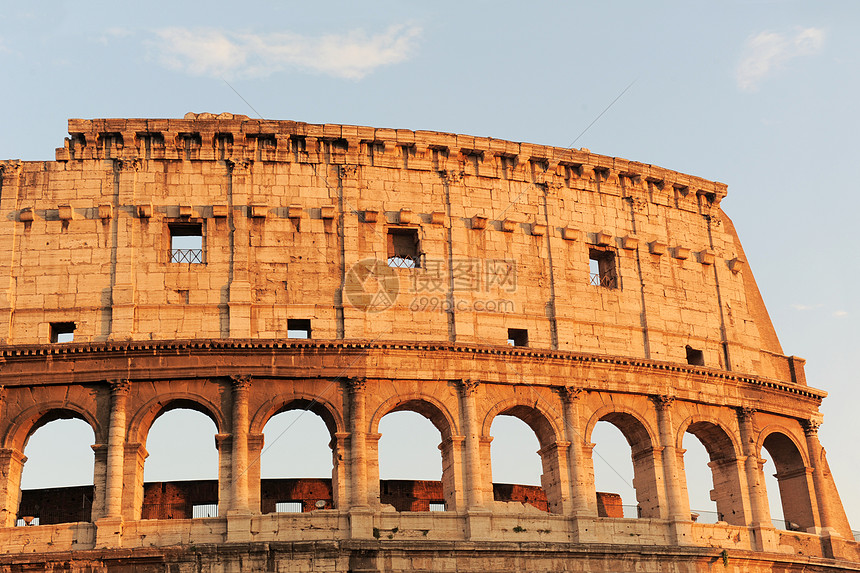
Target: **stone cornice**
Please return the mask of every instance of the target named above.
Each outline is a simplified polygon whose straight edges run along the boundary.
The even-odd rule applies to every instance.
[[[242,115],[190,114],[181,119],[69,119],[68,126],[71,137],[56,153],[57,161],[103,159],[105,140],[114,146],[110,158],[128,161],[146,156],[141,141],[146,138],[158,138],[158,151],[149,150],[150,159],[178,160],[184,158],[185,140],[192,137],[199,149],[198,160],[215,160],[218,138],[229,138],[230,144],[226,156],[217,158],[237,162],[247,159],[286,162],[354,164],[401,168],[405,153],[411,168],[426,163],[419,169],[428,170],[433,151],[445,153],[444,165],[434,165],[435,169],[451,172],[453,166],[469,161],[477,162],[478,170],[471,175],[534,182],[530,164],[541,165],[541,183],[551,183],[551,179],[592,181],[598,176],[602,184],[623,185],[626,189],[654,187],[669,195],[680,189],[684,196],[707,195],[716,207],[726,194],[725,184],[639,162],[595,154],[586,149],[571,149],[450,133],[328,124],[313,124],[283,120],[255,120]]]
[[[441,343],[393,341],[346,341],[247,339],[203,339],[197,340],[137,341],[0,346],[0,364],[34,360],[63,361],[85,356],[124,355],[135,356],[170,355],[177,356],[190,355],[199,352],[230,353],[238,351],[253,353],[280,351],[324,351],[332,350],[338,352],[383,350],[388,351],[412,351],[448,352],[465,355],[532,358],[540,361],[553,360],[571,364],[602,364],[646,371],[673,373],[679,376],[693,376],[774,390],[814,400],[819,402],[828,395],[825,391],[807,386],[746,374],[710,368],[636,358],[520,347]],[[11,379],[6,386],[15,386],[15,381]]]

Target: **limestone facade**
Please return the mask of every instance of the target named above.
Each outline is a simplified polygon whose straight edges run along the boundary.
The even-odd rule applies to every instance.
[[[69,120],[70,137],[51,162],[0,161],[0,249],[6,254],[0,272],[0,570],[16,570],[14,563],[78,563],[78,570],[100,570],[117,557],[189,572],[203,560],[211,571],[254,570],[260,562],[284,570],[447,571],[548,570],[622,570],[635,560],[639,570],[709,570],[720,560],[744,571],[860,569],[860,557],[817,435],[824,392],[806,385],[802,358],[784,356],[731,222],[719,208],[725,185],[649,165],[573,150],[450,134],[191,114],[178,120]],[[160,414],[174,408],[195,408],[214,420],[219,454],[218,518],[141,520],[147,431]],[[43,424],[64,416],[86,420],[96,434],[92,521],[15,528],[27,438]],[[287,409],[309,409],[322,417],[330,433],[334,464],[331,507],[299,514],[262,514],[259,466],[263,427],[272,416]],[[397,410],[413,410],[428,418],[441,433],[445,512],[396,512],[380,504],[377,445],[379,419]],[[494,502],[490,426],[503,413],[525,420],[539,440],[548,513]],[[598,517],[590,434],[599,420],[617,425],[631,446],[640,519]],[[691,521],[681,441],[688,431],[701,440],[710,455],[718,524]],[[766,454],[777,468],[783,510],[794,531],[778,530],[771,521],[762,468]]]

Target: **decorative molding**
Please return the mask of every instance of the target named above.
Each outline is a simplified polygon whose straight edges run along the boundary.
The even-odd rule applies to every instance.
[[[480,381],[472,379],[461,379],[457,381],[461,393],[464,397],[473,396],[480,384]]]
[[[650,395],[649,397],[654,403],[658,410],[665,410],[671,407],[676,400],[675,396],[669,395]]]
[[[235,391],[246,391],[250,389],[252,379],[250,375],[231,375],[230,378],[233,387]]]

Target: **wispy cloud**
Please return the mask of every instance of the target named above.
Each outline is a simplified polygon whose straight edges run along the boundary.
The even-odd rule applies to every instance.
[[[393,26],[382,32],[371,36],[358,29],[341,35],[336,34],[312,37],[289,33],[263,34],[237,33],[216,29],[167,28],[156,30],[157,41],[150,42],[150,46],[159,62],[169,68],[194,75],[242,77],[264,77],[290,68],[294,68],[349,79],[360,79],[380,67],[405,61],[411,54],[422,30],[414,26]]]
[[[756,91],[763,80],[771,74],[782,68],[790,61],[799,57],[819,53],[823,46],[826,34],[823,29],[811,27],[799,30],[793,34],[783,34],[765,31],[750,37],[745,44],[742,58],[736,72],[736,79],[738,87],[744,91]]]
[[[844,310],[838,310],[833,313],[833,316],[839,318],[847,316],[848,314],[849,313]]]

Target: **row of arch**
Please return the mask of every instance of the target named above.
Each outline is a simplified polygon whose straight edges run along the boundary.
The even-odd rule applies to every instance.
[[[86,409],[72,404],[43,403],[18,413],[3,435],[4,491],[0,492],[6,500],[18,496],[24,446],[34,431],[55,419],[73,417],[89,422],[96,439],[96,498],[93,507],[94,519],[110,511],[109,498],[119,490],[121,513],[127,519],[140,519],[146,438],[155,419],[173,409],[190,409],[203,413],[215,423],[219,448],[219,504],[235,509],[242,498],[250,512],[259,507],[259,464],[247,464],[263,450],[262,430],[275,414],[294,409],[309,410],[321,417],[331,437],[334,506],[341,508],[377,503],[380,498],[378,454],[379,421],[390,412],[413,411],[427,418],[439,432],[441,440],[443,490],[447,509],[459,511],[475,506],[492,504],[491,424],[499,416],[514,416],[527,424],[537,437],[543,474],[541,480],[551,513],[596,515],[592,434],[597,422],[607,422],[619,429],[630,447],[637,501],[641,517],[689,519],[683,456],[683,437],[687,432],[696,436],[708,452],[714,489],[712,495],[721,519],[733,525],[751,525],[769,520],[760,452],[766,449],[776,468],[785,519],[802,529],[818,527],[823,523],[813,472],[817,464],[808,447],[812,435],[807,431],[807,445],[798,439],[799,424],[792,420],[768,420],[764,428],[752,432],[753,413],[722,409],[685,416],[677,425],[672,422],[673,403],[659,398],[638,397],[638,403],[611,402],[595,408],[585,396],[563,392],[555,405],[547,397],[527,402],[520,397],[494,399],[466,385],[459,386],[455,402],[415,391],[393,395],[368,407],[365,383],[347,384],[342,394],[343,407],[327,397],[294,392],[289,396],[272,396],[254,406],[252,414],[247,404],[249,381],[234,381],[227,408],[196,392],[161,394],[143,403],[122,421],[123,483],[109,483],[109,451],[98,461],[100,444],[105,444],[116,426],[117,390],[111,403],[108,425]],[[744,449],[744,427],[753,444]],[[243,399],[247,410],[243,423],[241,415]],[[245,446],[232,443],[239,434]],[[478,416],[477,395],[483,405]],[[235,486],[244,480],[246,491]],[[245,464],[236,463],[244,454]],[[127,475],[137,476],[130,484]]]

